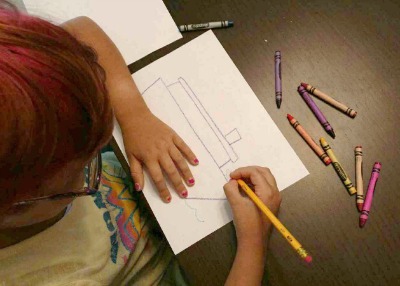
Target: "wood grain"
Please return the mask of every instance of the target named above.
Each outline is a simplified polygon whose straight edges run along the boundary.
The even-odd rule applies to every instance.
[[[177,24],[197,23],[218,20],[234,20],[234,28],[214,31],[218,38],[260,100],[310,172],[309,176],[282,192],[283,199],[279,216],[283,223],[313,256],[314,262],[310,268],[304,264],[276,231],[272,233],[263,284],[274,285],[385,285],[394,285],[400,282],[400,225],[397,217],[400,213],[400,168],[399,159],[400,129],[397,125],[400,120],[398,109],[400,102],[398,91],[400,84],[400,6],[399,1],[338,1],[192,0],[165,0],[166,4]],[[285,117],[287,113],[292,114],[316,140],[326,135],[319,123],[295,90],[301,81],[309,83],[358,111],[357,117],[352,119],[322,102],[316,99],[318,105],[334,128],[337,138],[329,141],[341,163],[354,182],[354,147],[362,144],[364,155],[364,185],[368,182],[373,163],[379,160],[383,165],[368,224],[361,230],[357,227],[358,219],[354,196],[350,197],[331,166],[324,165],[290,125]],[[223,285],[235,255],[235,230],[230,223],[177,256],[193,285]],[[184,38],[129,66],[132,72],[136,71],[201,34],[202,32],[184,33]],[[280,110],[276,109],[274,93],[274,50],[282,51],[283,102]]]

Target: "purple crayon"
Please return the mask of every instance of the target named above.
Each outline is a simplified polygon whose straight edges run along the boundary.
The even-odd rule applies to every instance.
[[[359,226],[362,228],[366,224],[369,214],[372,203],[374,193],[376,184],[380,174],[381,166],[382,166],[380,162],[375,162],[371,175],[371,176],[367,190],[367,192],[363,206],[363,207],[359,220]]]
[[[333,138],[335,138],[335,133],[332,127],[327,120],[321,111],[312,99],[307,91],[304,87],[300,85],[298,88],[298,91],[319,121],[329,135]]]
[[[275,89],[276,103],[278,108],[280,108],[282,101],[282,86],[281,67],[281,53],[280,51],[276,51],[275,54]]]

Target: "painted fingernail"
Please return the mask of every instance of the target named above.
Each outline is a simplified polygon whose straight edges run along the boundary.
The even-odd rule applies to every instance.
[[[136,183],[135,182],[135,187],[136,191],[141,191],[142,190],[140,184]]]
[[[190,178],[188,181],[189,184],[194,184],[195,183],[195,179],[194,178]]]
[[[196,157],[194,160],[195,165],[196,164],[200,163],[199,162],[199,161]]]
[[[171,197],[169,195],[166,199],[167,203],[170,203],[171,201]]]
[[[182,197],[186,198],[188,196],[188,192],[186,190],[181,193]]]

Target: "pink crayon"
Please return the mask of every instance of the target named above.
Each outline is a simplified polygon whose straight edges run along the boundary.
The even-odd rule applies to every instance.
[[[379,177],[381,169],[381,163],[377,162],[375,162],[371,175],[371,176],[367,190],[367,191],[361,214],[359,220],[359,224],[361,228],[366,224],[369,214],[372,203],[374,193],[377,181]]]

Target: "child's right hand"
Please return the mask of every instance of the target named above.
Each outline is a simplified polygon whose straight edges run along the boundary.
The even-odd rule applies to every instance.
[[[267,238],[271,223],[246,194],[242,194],[236,179],[242,179],[249,184],[256,194],[266,205],[273,213],[277,214],[281,201],[281,197],[277,187],[276,182],[274,177],[268,168],[256,166],[251,166],[237,169],[229,175],[233,178],[228,183],[224,185],[224,190],[232,209],[238,244],[238,246],[243,245],[259,245],[266,246]]]

